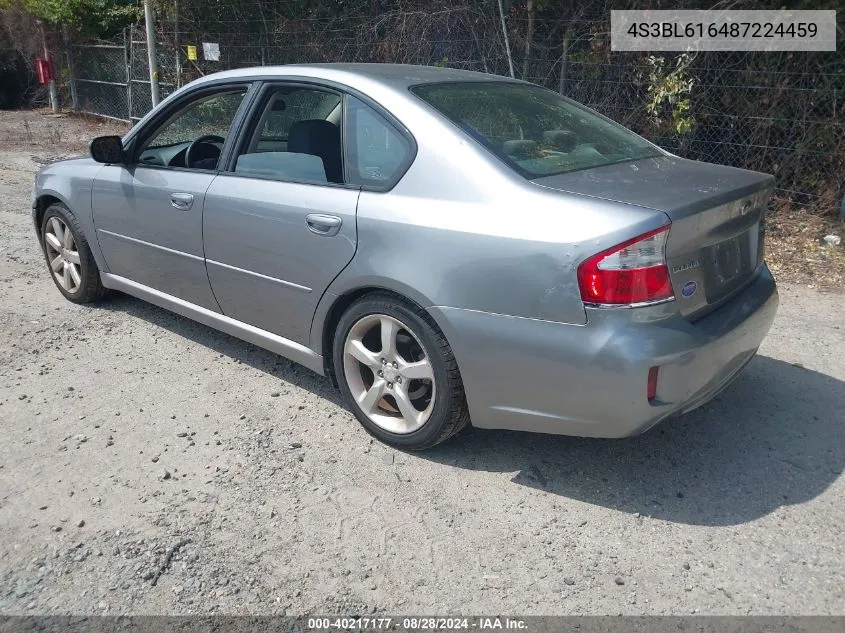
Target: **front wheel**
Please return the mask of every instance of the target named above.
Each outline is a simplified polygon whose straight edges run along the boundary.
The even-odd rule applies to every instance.
[[[86,303],[100,299],[104,293],[97,266],[85,236],[76,218],[64,204],[57,203],[48,207],[43,218],[41,229],[42,248],[53,280],[60,292],[69,300],[75,303]]]
[[[420,450],[434,446],[460,431],[470,421],[460,374],[451,348],[440,330],[422,309],[386,293],[373,293],[353,303],[342,317],[336,329],[333,348],[333,364],[340,388],[356,417],[369,432],[383,442],[405,449]]]

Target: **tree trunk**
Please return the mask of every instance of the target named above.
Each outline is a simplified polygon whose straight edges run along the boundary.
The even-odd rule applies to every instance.
[[[483,67],[484,73],[489,73],[486,57],[482,48],[475,30],[472,24],[469,24],[469,28],[476,48],[480,56]]]
[[[565,95],[565,85],[568,68],[568,50],[570,43],[570,29],[565,29],[563,37],[561,59],[561,66],[559,78],[559,92],[561,95]]]
[[[530,56],[533,43],[534,31],[536,15],[536,4],[535,0],[527,0],[526,7],[528,16],[528,20],[525,44],[525,50],[523,62],[522,79],[527,81],[528,79]]]
[[[509,43],[509,39],[507,31],[503,8],[502,4],[502,0],[498,0],[498,6],[504,40],[505,44],[510,77],[515,77],[514,73],[513,62]]]

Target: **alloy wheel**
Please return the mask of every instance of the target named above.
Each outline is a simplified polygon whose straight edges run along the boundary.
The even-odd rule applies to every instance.
[[[355,401],[368,419],[383,430],[398,434],[412,433],[424,425],[430,417],[434,406],[436,391],[433,367],[421,343],[408,326],[393,317],[382,314],[372,314],[361,318],[351,327],[344,342],[343,359],[345,380]]]
[[[80,291],[82,282],[80,256],[72,233],[67,224],[55,216],[50,218],[44,230],[44,241],[47,257],[51,271],[56,281],[67,293],[74,294]]]

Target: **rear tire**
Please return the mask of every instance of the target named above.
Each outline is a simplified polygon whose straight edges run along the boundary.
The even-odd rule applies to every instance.
[[[56,286],[65,298],[74,303],[86,303],[100,300],[106,294],[100,278],[100,273],[85,235],[76,217],[64,204],[54,203],[47,208],[43,218],[40,233],[42,249],[51,276]]]
[[[366,295],[353,303],[342,316],[336,329],[333,344],[333,365],[339,387],[353,413],[368,432],[383,442],[402,449],[419,450],[430,448],[458,433],[470,420],[460,373],[451,348],[444,335],[424,310],[389,293],[378,292]]]

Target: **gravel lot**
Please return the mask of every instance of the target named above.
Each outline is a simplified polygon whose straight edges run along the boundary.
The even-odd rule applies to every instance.
[[[71,153],[108,127],[32,113],[0,113],[0,496],[0,613],[238,613],[787,614],[842,614],[845,603],[845,321],[845,296],[782,283],[780,314],[758,357],[730,390],[704,408],[628,441],[591,440],[472,430],[426,454],[405,454],[371,442],[326,380],[258,348],[120,294],[93,308],[66,303],[52,284],[31,227],[28,204],[36,163]]]

